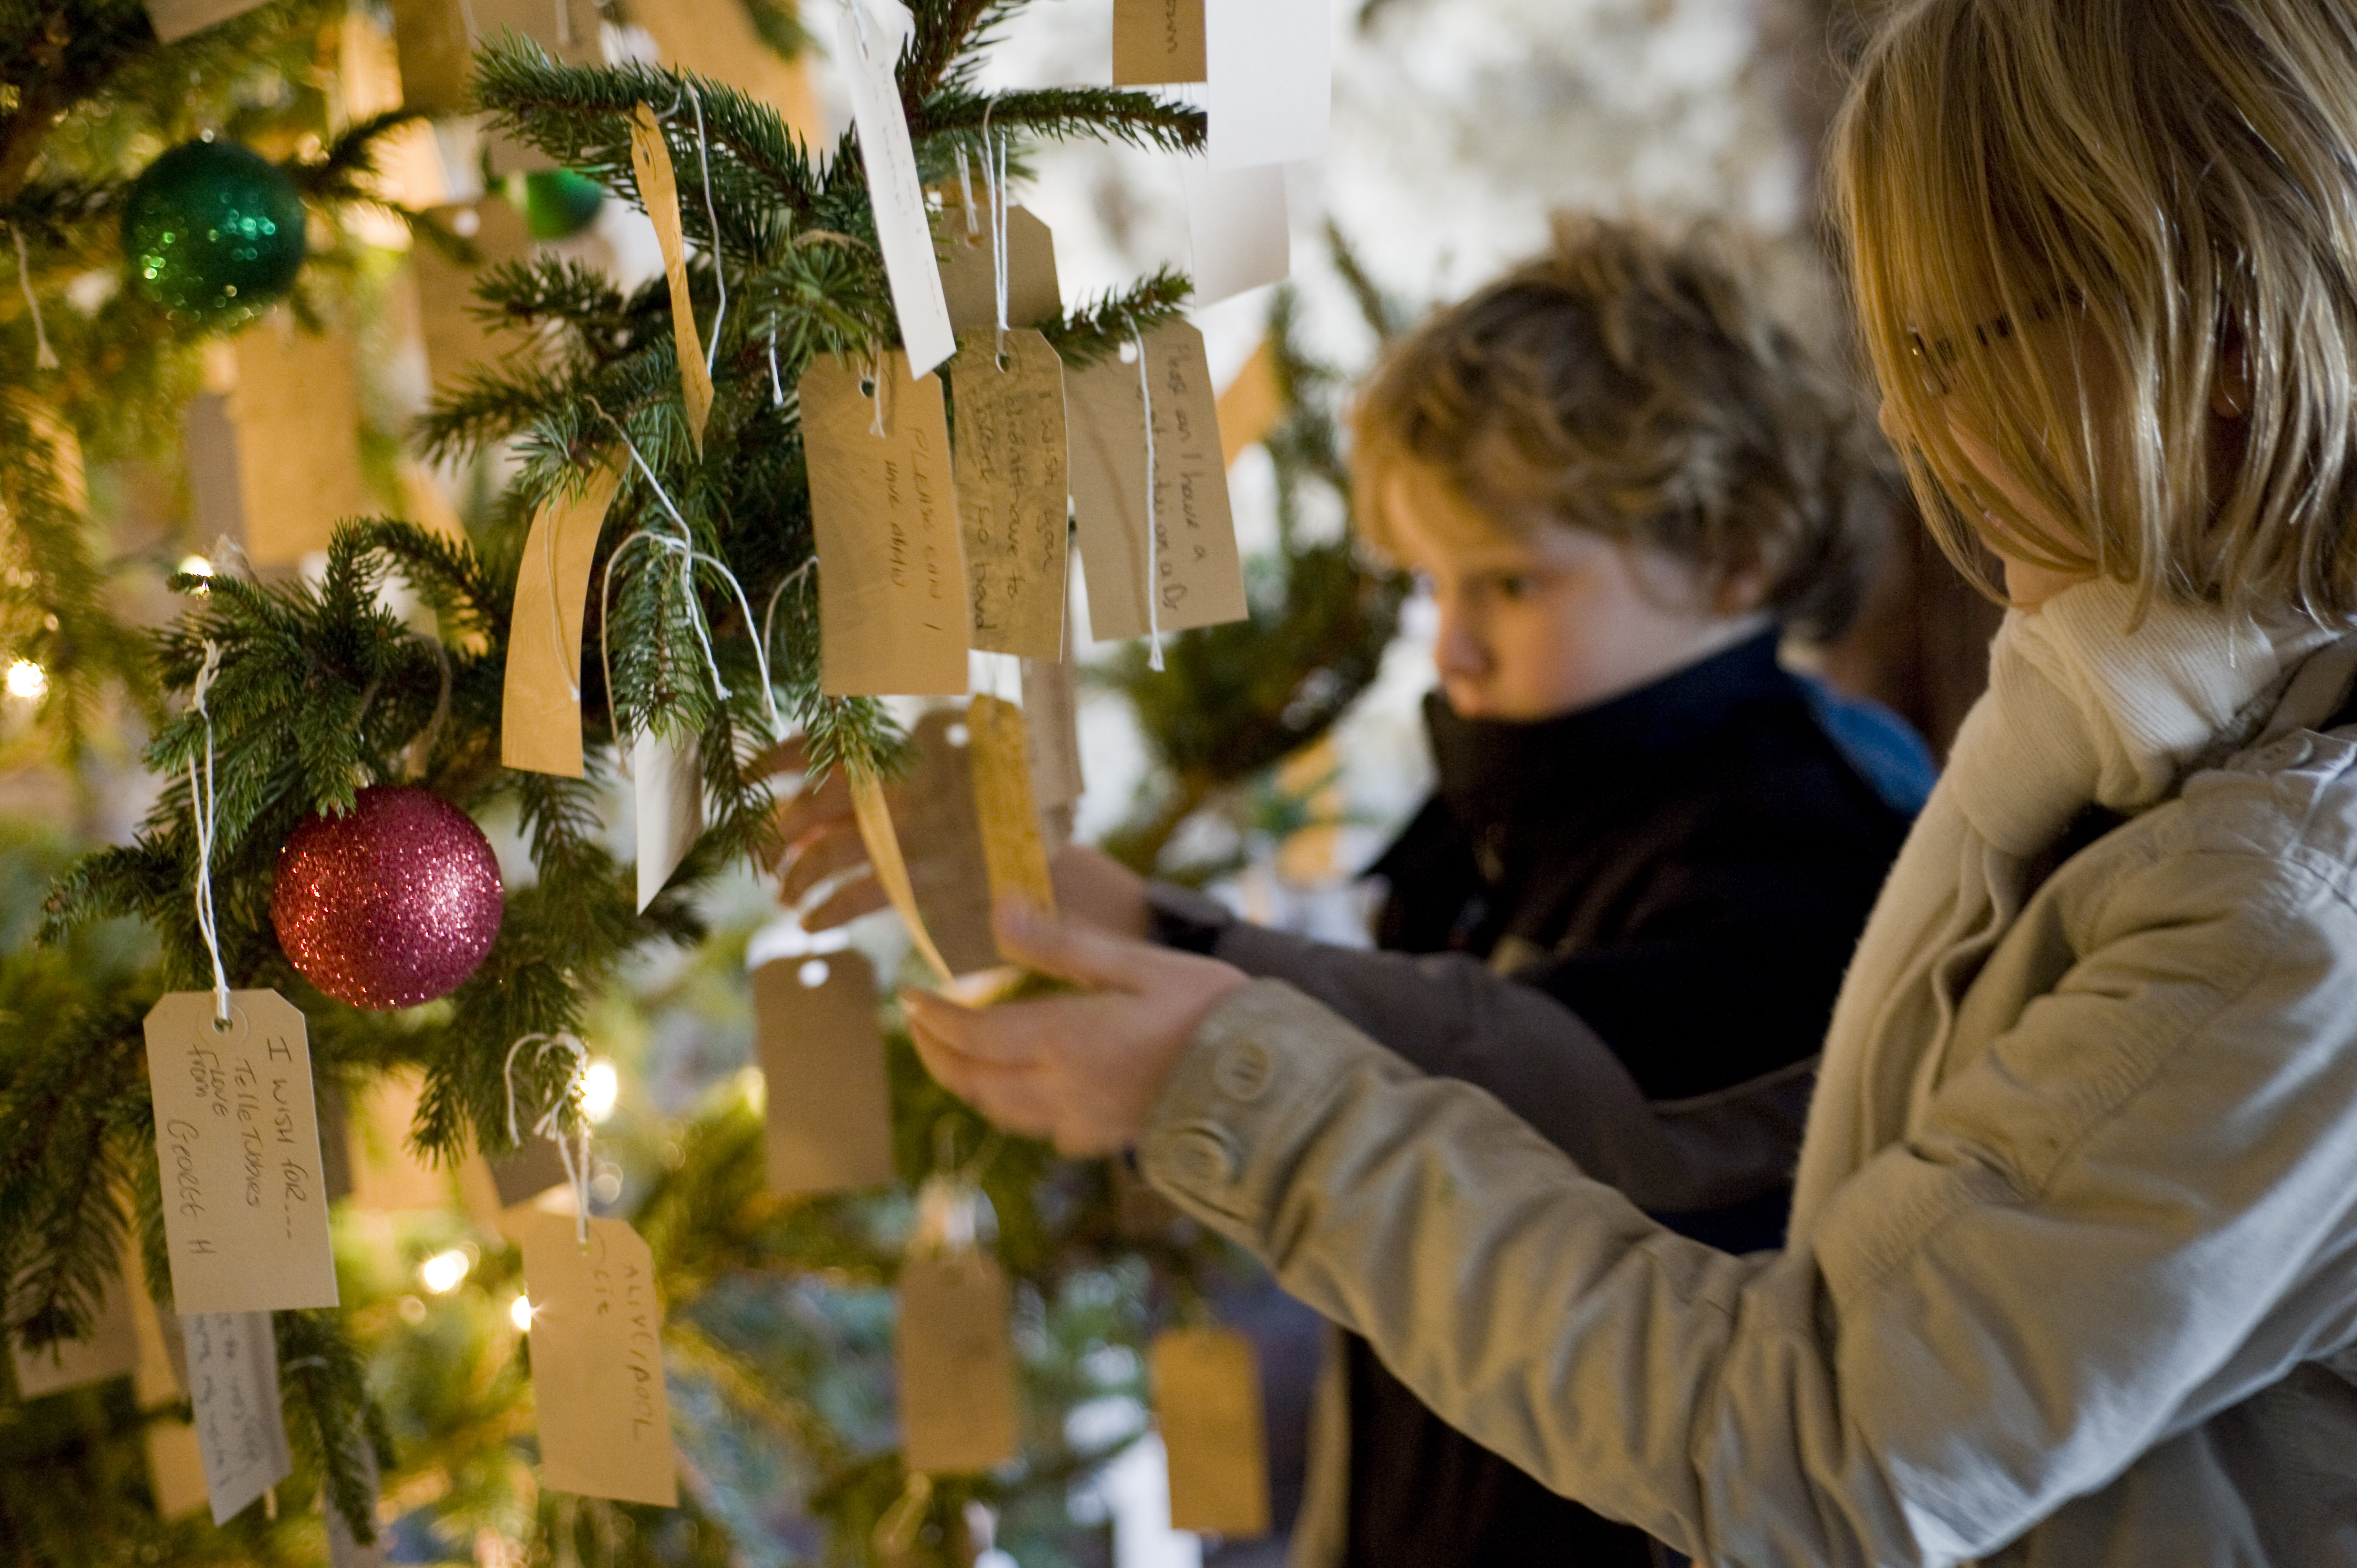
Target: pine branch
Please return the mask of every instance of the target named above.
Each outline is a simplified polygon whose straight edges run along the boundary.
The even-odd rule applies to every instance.
[[[1185,274],[1165,266],[1151,277],[1125,291],[1113,291],[1067,315],[1062,321],[1041,328],[1066,364],[1083,367],[1100,361],[1123,345],[1182,317],[1193,285]]]
[[[963,91],[945,91],[922,102],[911,113],[911,135],[920,142],[952,134],[975,145],[985,124],[993,131],[1023,131],[1058,142],[1082,137],[1120,142],[1146,151],[1198,152],[1206,145],[1207,119],[1203,113],[1163,101],[1149,92],[1104,88],[1064,88],[1008,92],[988,97]]]
[[[282,1311],[273,1315],[283,1401],[291,1444],[306,1467],[320,1477],[328,1504],[340,1513],[356,1543],[366,1545],[374,1542],[376,1496],[367,1478],[374,1447],[362,1357],[344,1330],[339,1315],[332,1310]]]

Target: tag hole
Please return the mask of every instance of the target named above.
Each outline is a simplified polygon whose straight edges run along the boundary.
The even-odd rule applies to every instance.
[[[1118,349],[1120,360],[1125,364],[1133,364],[1136,362],[1139,354],[1138,346],[1133,341],[1121,343]]]
[[[1012,357],[1001,354],[995,358],[995,367],[999,372],[1004,373],[1008,370],[1013,362]]]
[[[876,394],[877,383],[873,380],[863,378],[859,383],[859,389],[862,395],[872,399]]]
[[[812,959],[803,963],[797,972],[800,983],[805,989],[817,989],[825,983],[831,973],[829,965],[822,959]]]
[[[211,1030],[217,1035],[224,1035],[233,1032],[234,1028],[233,1021],[216,1016],[210,1020]]]
[[[952,724],[944,732],[944,738],[951,746],[962,748],[968,745],[971,738],[971,731],[964,723]]]

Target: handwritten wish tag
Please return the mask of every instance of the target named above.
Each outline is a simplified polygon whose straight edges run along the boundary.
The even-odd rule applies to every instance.
[[[874,967],[854,949],[817,956],[780,959],[752,972],[757,1056],[766,1083],[766,1145],[768,1189],[783,1197],[837,1192],[889,1184],[895,1176],[886,1047],[877,1016]]]
[[[1204,0],[1209,161],[1215,169],[1272,165],[1322,156],[1329,145],[1331,114],[1331,0]]]
[[[840,12],[837,59],[844,64],[882,254],[903,342],[915,376],[929,372],[955,352],[954,336],[943,295],[931,224],[895,73],[896,63],[914,30],[913,17],[897,0],[848,0]]]
[[[350,340],[338,332],[315,333],[298,327],[283,309],[232,339],[237,378],[226,408],[235,433],[240,523],[247,556],[254,565],[292,565],[312,552],[325,550],[337,521],[371,511],[359,458],[360,404],[358,381]]]
[[[958,422],[953,470],[970,601],[972,647],[985,650],[1053,660],[1061,651],[1069,542],[1069,487],[1062,363],[1041,333],[1010,330],[1001,355],[995,329],[963,337],[952,371]]]
[[[217,1027],[215,997],[210,993],[167,993],[146,1015],[145,1028],[175,1306],[183,1313],[237,1313],[338,1305],[307,1033],[302,1015],[274,990],[231,992],[229,1023]]]
[[[899,803],[896,826],[914,898],[949,969],[959,975],[995,966],[1001,961],[991,928],[991,891],[974,780],[971,731],[962,712],[938,708],[922,715],[910,732],[916,762],[896,795]]]
[[[1261,1388],[1254,1347],[1243,1336],[1222,1327],[1173,1329],[1157,1337],[1148,1352],[1155,1413],[1168,1455],[1171,1523],[1174,1529],[1237,1537],[1266,1535],[1271,1528]]]
[[[158,43],[171,44],[255,8],[263,0],[147,0],[146,7]]]
[[[223,1524],[292,1474],[292,1459],[281,1408],[276,1350],[269,1312],[182,1314],[189,1397],[213,1521]]]
[[[524,343],[522,338],[473,314],[479,304],[473,289],[487,269],[528,259],[533,243],[524,216],[504,199],[488,198],[477,203],[439,208],[428,214],[428,220],[464,239],[479,259],[472,264],[457,260],[431,240],[421,237],[412,247],[410,263],[417,294],[420,329],[431,380],[436,390],[453,390],[471,370],[494,363],[502,353]]]
[[[28,1351],[12,1333],[10,1339],[11,1359],[18,1396],[28,1401],[84,1385],[132,1374],[139,1363],[139,1346],[130,1291],[120,1273],[110,1278],[86,1335]]]
[[[967,690],[968,608],[943,399],[938,377],[912,377],[904,355],[881,355],[878,381],[828,358],[814,360],[800,380],[801,412],[819,564],[822,687],[825,695],[959,695]]]
[[[1121,86],[1200,82],[1206,78],[1206,62],[1204,0],[1114,0],[1113,38],[1113,83]]]
[[[1290,232],[1284,166],[1274,164],[1219,169],[1190,159],[1183,171],[1183,185],[1191,238],[1191,272],[1195,286],[1194,306],[1204,306],[1284,279],[1290,274]]]
[[[1085,790],[1077,724],[1077,704],[1073,667],[1067,660],[1025,660],[1022,674],[1022,697],[1034,797],[1051,851],[1070,839],[1075,807]]]
[[[686,268],[685,247],[675,174],[668,145],[651,107],[643,102],[634,105],[630,124],[630,155],[641,200],[656,231],[669,289],[676,352],[692,442],[699,456],[714,398],[714,390],[697,327]]]
[[[1033,795],[1024,713],[1017,705],[991,695],[976,695],[968,713],[975,796],[994,902],[1017,901],[1036,910],[1052,913],[1056,907],[1047,855]]]
[[[640,733],[632,743],[631,767],[637,833],[637,906],[641,914],[651,904],[703,833],[705,823],[699,743],[694,736]]]
[[[897,1343],[899,1396],[903,1453],[910,1471],[931,1475],[985,1472],[1017,1456],[1017,1425],[1015,1382],[1008,1329],[1008,1285],[996,1261],[979,1251],[961,1250],[908,1261],[899,1274]]]
[[[650,1249],[625,1220],[591,1218],[585,1250],[573,1218],[523,1208],[511,1216],[511,1230],[522,1251],[531,1319],[529,1345],[540,1432],[544,1485],[561,1491],[668,1507],[677,1505],[676,1468],[661,1348],[662,1319]]]
[[[1143,342],[1145,370],[1111,357],[1084,371],[1068,372],[1073,495],[1092,633],[1101,640],[1184,629],[1244,618],[1248,615],[1211,380],[1200,333],[1181,320],[1147,335]],[[1153,619],[1149,621],[1146,596],[1148,541],[1152,540]],[[1153,434],[1150,466],[1146,434],[1146,411],[1150,397]]]
[[[976,232],[969,232],[961,186],[951,185],[942,218],[947,235],[942,245],[941,276],[951,323],[959,335],[997,325],[996,274],[990,222],[986,212],[981,215]],[[1007,209],[1007,321],[1011,328],[1033,328],[1061,317],[1062,305],[1052,233],[1045,223],[1019,206]]]
[[[508,768],[580,778],[584,773],[579,681],[583,632],[593,558],[604,521],[623,477],[616,466],[599,464],[577,494],[556,493],[543,502],[532,523],[520,566],[512,608],[501,718],[501,761]]]
[[[932,940],[916,899],[880,780],[871,774],[853,772],[848,780],[856,822],[875,875],[902,922],[913,944],[942,982],[953,978],[951,969]]]

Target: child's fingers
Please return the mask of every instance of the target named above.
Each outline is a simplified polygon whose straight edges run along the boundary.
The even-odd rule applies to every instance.
[[[856,918],[886,908],[889,898],[881,885],[871,875],[850,879],[829,894],[816,908],[798,913],[797,921],[806,932],[815,933],[833,929]]]
[[[1005,958],[1039,972],[1095,990],[1134,993],[1142,990],[1158,951],[1150,945],[1092,928],[1071,924],[1017,904],[998,905],[994,917],[994,927]]]
[[[855,825],[845,822],[811,831],[789,845],[778,866],[780,901],[789,905],[797,904],[821,883],[841,873],[867,865],[866,848]]]

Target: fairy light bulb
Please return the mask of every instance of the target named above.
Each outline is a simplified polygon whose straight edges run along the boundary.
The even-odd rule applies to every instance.
[[[422,1263],[419,1270],[420,1282],[430,1294],[444,1294],[456,1288],[468,1273],[472,1261],[464,1251],[454,1249],[430,1257]]]
[[[593,1123],[603,1123],[614,1111],[619,1094],[619,1075],[613,1063],[603,1059],[591,1061],[584,1071],[582,1084],[582,1113]]]
[[[9,665],[5,677],[5,688],[8,696],[28,702],[38,701],[45,695],[48,687],[48,679],[42,666],[29,660],[18,659]]]

